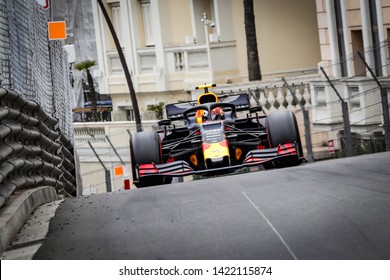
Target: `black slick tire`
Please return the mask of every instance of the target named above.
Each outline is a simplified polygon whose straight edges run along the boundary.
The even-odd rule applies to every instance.
[[[302,146],[299,132],[295,115],[289,111],[284,111],[280,112],[276,112],[270,115],[266,119],[266,126],[270,147],[276,147],[281,144],[292,143],[296,143],[298,146],[298,150],[301,158],[303,155]],[[288,157],[274,162],[275,167],[286,167],[293,166],[297,165],[301,163],[301,159],[298,157]]]
[[[135,174],[135,166],[141,164],[152,164],[150,163],[158,164],[162,163],[161,148],[161,142],[160,138],[158,134],[154,132],[140,132],[132,135],[130,141],[130,152],[132,163],[133,179]],[[157,176],[155,177],[141,178],[140,181],[134,184],[139,188],[146,187],[163,184],[165,178]]]

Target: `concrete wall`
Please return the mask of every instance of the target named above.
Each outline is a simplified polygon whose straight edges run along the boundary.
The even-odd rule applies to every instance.
[[[94,154],[88,143],[89,140],[101,160],[110,173],[111,179],[112,191],[123,190],[124,185],[123,180],[127,178],[131,179],[130,168],[129,135],[127,129],[132,133],[136,131],[134,122],[99,122],[97,123],[74,123],[75,141],[75,148],[78,154],[80,163],[80,168],[79,172],[82,178],[82,191],[83,195],[102,193],[106,192],[105,172],[103,167]],[[143,121],[143,130],[148,131],[156,129],[156,121]],[[122,176],[116,177],[113,169],[117,166],[124,166],[125,174]],[[123,165],[105,137],[107,134],[117,152],[125,164]]]
[[[170,31],[165,34],[166,40],[167,45],[183,45],[185,42],[185,36],[192,35],[191,20],[191,16],[190,12],[189,1],[177,0],[168,0],[168,14],[164,16]]]

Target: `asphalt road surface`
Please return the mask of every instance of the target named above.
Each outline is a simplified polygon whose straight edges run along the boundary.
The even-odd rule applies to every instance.
[[[297,167],[221,177],[142,189],[137,189],[77,198],[66,199],[58,208],[55,217],[51,220],[49,232],[43,244],[35,255],[34,259],[101,259],[105,260],[126,259],[168,259],[172,260],[201,259],[253,259],[284,260],[299,259],[308,260],[327,259],[331,260],[350,259],[390,259],[390,152],[301,165]]]

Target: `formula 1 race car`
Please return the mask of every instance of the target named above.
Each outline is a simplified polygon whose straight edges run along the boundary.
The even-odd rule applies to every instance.
[[[159,121],[160,130],[153,132],[139,132],[130,136],[130,154],[132,162],[132,172],[134,184],[138,187],[143,187],[171,183],[173,177],[178,177],[196,174],[206,176],[230,173],[240,168],[261,165],[266,169],[294,166],[303,162],[302,146],[295,116],[292,112],[284,111],[266,115],[260,106],[250,107],[249,96],[244,93],[220,96],[208,90],[216,84],[198,86],[196,89],[203,89],[204,93],[200,95],[197,101],[192,101],[165,105],[168,119]],[[237,111],[248,111],[245,117],[237,118]],[[175,125],[172,121],[183,120],[185,125]]]

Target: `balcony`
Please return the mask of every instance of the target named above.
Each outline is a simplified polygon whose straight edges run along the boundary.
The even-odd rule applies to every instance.
[[[208,50],[206,45],[194,45],[196,44],[164,47],[163,52],[163,58],[158,57],[155,47],[140,48],[136,50],[135,65],[135,69],[131,70],[134,84],[137,91],[142,92],[188,89],[200,83],[210,82],[225,83],[227,79],[231,79],[238,76],[238,71],[236,61],[236,43],[234,41],[210,44],[210,52],[211,64],[208,58]],[[126,86],[125,80],[118,55],[115,51],[111,50],[107,52],[107,81],[111,94],[124,89],[120,85]]]

